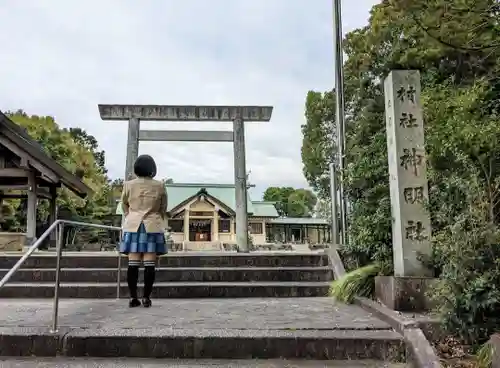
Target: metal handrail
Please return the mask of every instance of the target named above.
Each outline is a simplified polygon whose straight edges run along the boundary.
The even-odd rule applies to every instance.
[[[51,233],[57,228],[56,237],[57,246],[56,249],[57,253],[56,268],[54,293],[53,316],[51,331],[53,333],[57,332],[58,326],[59,296],[61,263],[64,235],[64,224],[85,227],[91,227],[118,231],[122,231],[121,227],[79,222],[66,220],[58,219],[32,244],[28,250],[18,261],[12,268],[0,281],[0,288],[2,288],[19,269],[24,263]],[[120,298],[121,265],[121,255],[118,251],[117,282],[117,298]]]

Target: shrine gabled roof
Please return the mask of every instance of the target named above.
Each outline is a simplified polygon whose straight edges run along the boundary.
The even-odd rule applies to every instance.
[[[219,184],[197,183],[173,183],[165,185],[168,197],[168,205],[167,210],[169,211],[173,209],[183,202],[197,195],[200,190],[205,189],[207,193],[225,205],[234,212],[236,207],[235,198],[235,184]],[[247,196],[247,209],[248,213],[253,213],[253,205],[249,193]]]

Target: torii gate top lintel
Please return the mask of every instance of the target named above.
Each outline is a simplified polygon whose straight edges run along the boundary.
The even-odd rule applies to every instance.
[[[101,120],[121,120],[138,119],[144,121],[208,121],[231,122],[238,118],[246,122],[269,122],[271,118],[273,110],[273,106],[250,106],[230,105],[226,106],[208,105],[134,105],[112,104],[98,104]]]

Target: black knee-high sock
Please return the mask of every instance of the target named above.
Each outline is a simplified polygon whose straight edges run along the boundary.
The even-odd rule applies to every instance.
[[[155,281],[155,262],[153,261],[144,261],[144,298],[150,298],[153,289],[153,285]]]
[[[139,273],[140,261],[129,261],[128,269],[127,274],[127,281],[129,289],[130,297],[133,299],[137,299],[137,289],[138,279]]]

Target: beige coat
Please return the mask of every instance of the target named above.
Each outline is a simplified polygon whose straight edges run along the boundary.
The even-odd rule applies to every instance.
[[[166,226],[167,196],[163,183],[157,180],[146,178],[137,178],[126,182],[125,181],[121,198],[125,219],[123,225],[123,231],[128,232],[137,232],[141,223],[144,223],[147,232],[152,233],[164,233]]]

